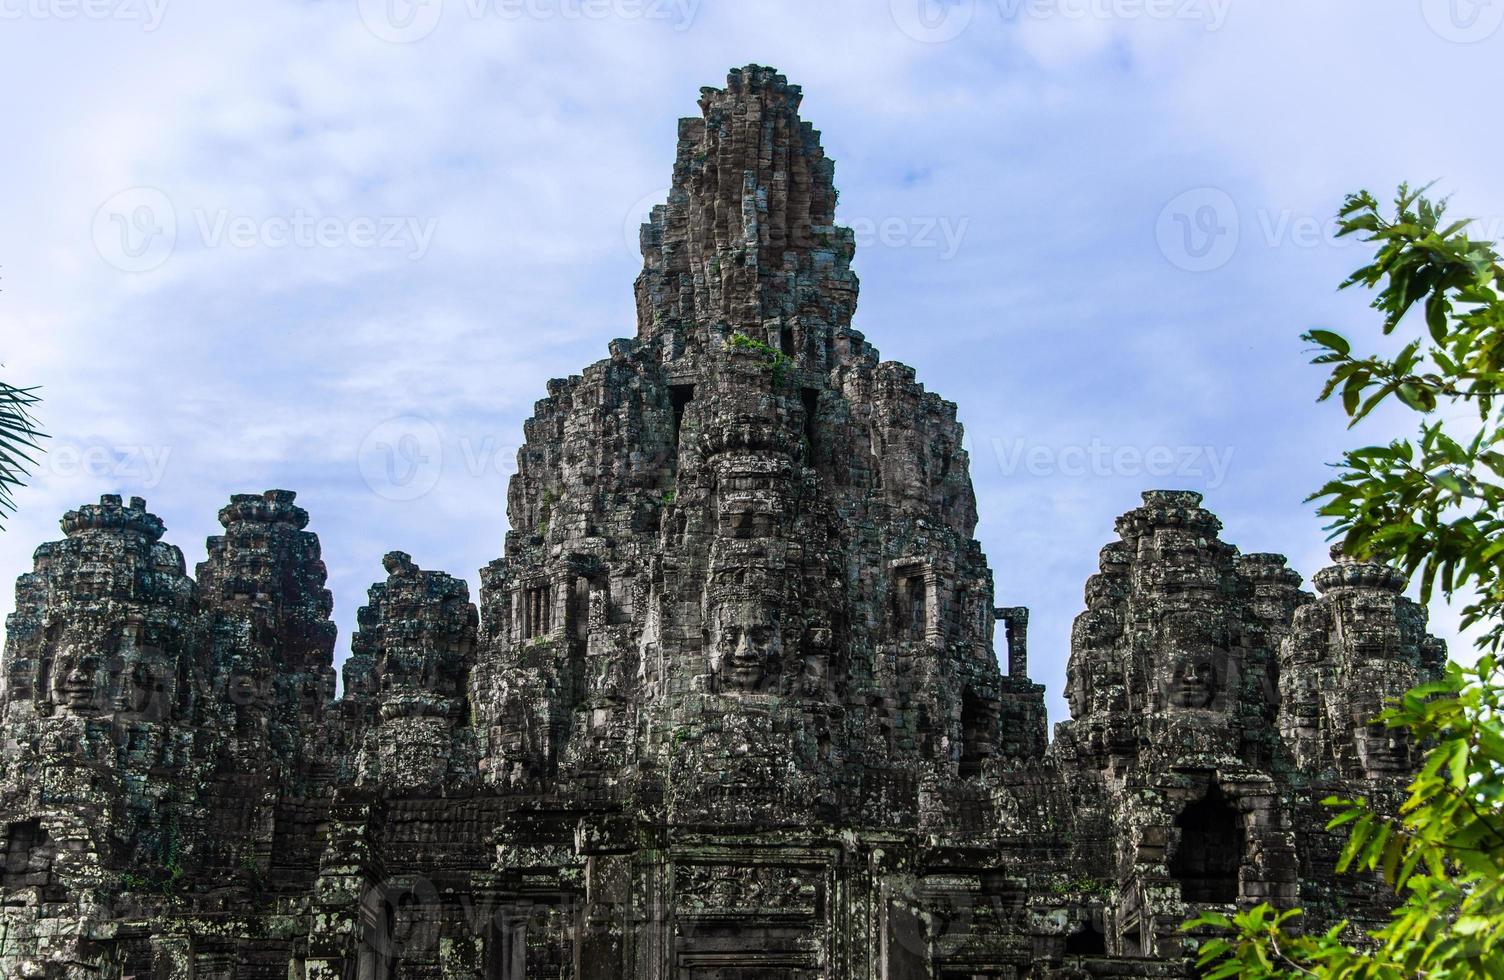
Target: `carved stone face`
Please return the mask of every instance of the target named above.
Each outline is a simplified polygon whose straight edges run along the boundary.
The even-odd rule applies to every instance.
[[[722,538],[737,539],[762,539],[774,536],[778,530],[780,505],[772,491],[751,491],[730,492],[723,495],[719,506],[718,521],[719,534]]]
[[[386,650],[385,655],[378,659],[377,670],[383,693],[395,693],[411,691],[425,691],[433,686],[424,669],[426,665],[421,651],[416,651],[404,648]]]
[[[1412,742],[1408,732],[1401,729],[1393,729],[1377,719],[1392,701],[1419,682],[1416,673],[1406,665],[1391,660],[1359,659],[1350,683],[1363,686],[1353,692],[1348,711],[1352,739],[1358,762],[1368,777],[1375,778],[1409,773],[1413,767]]]
[[[274,711],[276,704],[276,693],[274,679],[270,668],[262,666],[247,658],[231,673],[226,682],[226,695],[237,710],[237,715],[248,722],[252,718],[269,716]]]
[[[1214,611],[1173,613],[1162,622],[1156,632],[1155,649],[1152,654],[1163,706],[1173,709],[1205,710],[1219,707],[1219,696],[1230,684],[1230,674],[1235,668],[1224,631],[1218,625],[1217,615]]]
[[[310,679],[300,683],[297,693],[300,713],[305,717],[315,717],[323,706],[324,698],[317,682]]]
[[[383,719],[446,714],[448,710],[452,684],[440,685],[437,673],[436,653],[404,647],[389,651],[378,663],[380,709]]]
[[[1389,728],[1386,724],[1371,722],[1372,712],[1354,710],[1353,715],[1353,737],[1359,761],[1369,778],[1407,774],[1412,770],[1411,745],[1408,733],[1403,730]]]
[[[1069,707],[1071,717],[1078,720],[1084,718],[1088,710],[1088,696],[1089,692],[1083,679],[1077,678],[1077,670],[1068,670],[1064,695]]]
[[[1210,654],[1183,650],[1176,658],[1172,668],[1169,687],[1169,702],[1173,707],[1199,709],[1210,707],[1217,693],[1217,686],[1214,660]]]
[[[711,667],[727,688],[746,692],[756,690],[776,671],[781,655],[781,641],[779,617],[776,611],[761,603],[753,602],[729,602],[717,605],[710,619]]]
[[[1374,778],[1410,773],[1413,766],[1413,744],[1408,732],[1401,729],[1391,729],[1377,717],[1405,692],[1420,682],[1418,672],[1409,662],[1386,656],[1364,656],[1365,648],[1383,650],[1382,644],[1368,636],[1352,637],[1349,643],[1360,652],[1349,668],[1350,674],[1345,680],[1347,698],[1333,697],[1328,709],[1336,727],[1340,726],[1345,708],[1357,761],[1367,776]],[[1325,692],[1330,696],[1337,692]]]
[[[496,747],[501,758],[510,761],[518,761],[523,758],[526,746],[526,737],[522,722],[515,719],[510,726],[498,726],[495,737]]]
[[[53,699],[64,713],[80,717],[89,717],[99,714],[104,707],[100,689],[102,664],[100,656],[76,646],[67,646],[58,656],[53,669]]]
[[[394,789],[404,791],[436,786],[442,781],[446,765],[448,737],[441,721],[437,719],[415,719],[410,721],[390,722],[382,728],[384,735],[378,747],[381,763],[382,781]]]
[[[529,735],[532,728],[530,712],[526,699],[516,691],[508,691],[502,698],[500,709],[490,727],[490,738],[492,754],[497,771],[506,779],[520,778],[526,769],[538,761],[533,756],[532,748],[535,742]]]
[[[1173,592],[1199,592],[1214,588],[1219,578],[1219,573],[1203,538],[1195,532],[1184,528],[1159,528],[1152,535],[1139,541],[1139,566],[1146,581],[1155,587]]]

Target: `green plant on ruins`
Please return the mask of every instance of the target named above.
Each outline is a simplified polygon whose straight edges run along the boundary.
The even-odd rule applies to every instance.
[[[788,376],[793,364],[792,360],[788,355],[766,343],[755,339],[741,333],[734,333],[731,337],[729,343],[735,349],[761,354],[769,359],[775,386],[781,386]]]
[[[175,823],[170,823],[162,829],[157,843],[155,863],[138,867],[121,875],[120,880],[123,889],[130,891],[170,895],[178,889],[187,871],[181,861],[180,841]]]
[[[1104,898],[1112,892],[1112,884],[1105,879],[1082,876],[1073,878],[1062,879],[1053,883],[1050,888],[1051,894],[1061,896],[1077,893]]]
[[[1376,257],[1342,284],[1377,289],[1372,306],[1383,315],[1383,333],[1406,341],[1395,356],[1355,356],[1347,338],[1317,329],[1306,335],[1332,374],[1320,398],[1339,398],[1352,425],[1389,401],[1419,414],[1417,437],[1346,452],[1338,476],[1313,497],[1350,554],[1391,562],[1419,580],[1423,600],[1436,593],[1465,598],[1464,623],[1480,629],[1482,658],[1470,670],[1451,664],[1444,679],[1409,692],[1380,717],[1391,727],[1408,729],[1428,751],[1398,815],[1377,814],[1362,800],[1326,800],[1338,813],[1328,826],[1349,833],[1338,871],[1377,873],[1395,890],[1399,903],[1389,923],[1369,934],[1343,923],[1319,934],[1301,934],[1299,912],[1261,905],[1232,917],[1206,913],[1185,926],[1214,933],[1198,950],[1198,964],[1207,977],[1455,978],[1504,976],[1504,688],[1498,654],[1504,635],[1504,457],[1497,449],[1504,431],[1498,401],[1504,378],[1504,271],[1492,244],[1467,238],[1467,221],[1444,223],[1445,205],[1402,185],[1390,219],[1367,192],[1349,197],[1340,215],[1341,235],[1361,235],[1376,248]]]
[[[540,538],[546,538],[550,527],[553,507],[556,498],[551,490],[544,490],[539,520],[537,526],[537,533]]]
[[[239,863],[240,867],[254,887],[258,890],[264,889],[267,883],[263,873],[261,863],[252,849],[247,848],[241,855]]]

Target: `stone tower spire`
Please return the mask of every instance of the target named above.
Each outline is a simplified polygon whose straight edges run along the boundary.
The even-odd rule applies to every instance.
[[[1330,551],[1333,563],[1313,576],[1321,598],[1296,612],[1281,650],[1279,727],[1298,763],[1318,773],[1380,782],[1405,781],[1415,764],[1415,752],[1401,731],[1392,730],[1376,720],[1389,701],[1442,670],[1446,657],[1444,644],[1426,633],[1427,610],[1403,595],[1407,579],[1399,570],[1375,561],[1360,561],[1344,553],[1339,544]]]
[[[687,345],[703,344],[704,330],[728,329],[771,344],[800,363],[825,361],[836,330],[849,325],[857,296],[857,280],[848,267],[855,248],[851,230],[835,227],[834,163],[824,155],[818,132],[798,116],[802,90],[771,69],[754,65],[731,71],[725,89],[703,88],[700,103],[704,118],[682,120],[668,204],[656,207],[640,235],[645,267],[636,284],[639,339],[666,331],[683,332]]]
[[[724,89],[703,89],[700,118],[683,120],[669,200],[642,230],[645,269],[637,282],[638,336],[611,344],[611,357],[550,385],[537,405],[508,495],[511,524],[505,555],[482,575],[482,651],[471,681],[486,784],[604,794],[606,800],[661,799],[674,824],[750,825],[766,819],[799,822],[818,812],[918,814],[921,782],[957,787],[1013,757],[1038,758],[1044,747],[1042,691],[1021,675],[1003,679],[993,646],[996,613],[991,572],[974,537],[977,511],[956,407],[918,384],[913,369],[884,360],[850,325],[856,298],[853,234],[834,225],[833,165],[798,112],[801,91],[769,68],[733,70]],[[632,782],[613,777],[625,744],[640,760]],[[1023,610],[1006,606],[1021,655]]]

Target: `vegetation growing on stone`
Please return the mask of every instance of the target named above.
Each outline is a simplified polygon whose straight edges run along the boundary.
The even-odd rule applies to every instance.
[[[738,332],[733,333],[729,341],[731,347],[738,350],[747,351],[763,355],[770,362],[774,387],[781,387],[793,366],[793,361],[788,355],[766,343]]]

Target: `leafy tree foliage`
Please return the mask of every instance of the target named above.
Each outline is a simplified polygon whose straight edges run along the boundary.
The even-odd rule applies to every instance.
[[[1315,363],[1332,366],[1321,399],[1339,398],[1353,425],[1390,400],[1420,414],[1418,438],[1346,452],[1338,476],[1314,496],[1350,555],[1389,561],[1419,580],[1423,601],[1435,594],[1469,596],[1463,625],[1481,627],[1483,656],[1471,670],[1452,664],[1444,680],[1415,689],[1379,717],[1390,726],[1409,729],[1428,751],[1398,816],[1378,814],[1362,800],[1327,799],[1339,811],[1328,827],[1350,832],[1337,870],[1380,873],[1401,900],[1389,924],[1367,935],[1342,922],[1323,934],[1301,934],[1298,910],[1277,910],[1265,903],[1231,917],[1206,913],[1185,926],[1216,933],[1199,947],[1198,963],[1207,977],[1445,978],[1504,977],[1504,687],[1497,655],[1504,638],[1504,419],[1498,400],[1504,390],[1504,270],[1491,244],[1468,239],[1464,220],[1444,224],[1445,205],[1402,185],[1390,219],[1367,192],[1349,197],[1341,213],[1341,235],[1365,235],[1376,257],[1342,284],[1377,289],[1372,306],[1382,313],[1385,335],[1414,333],[1395,356],[1355,356],[1346,337],[1316,329],[1305,336],[1320,349]]]
[[[1347,340],[1332,331],[1314,330],[1304,336],[1322,349],[1315,363],[1333,365],[1322,399],[1339,396],[1353,426],[1385,402],[1395,401],[1421,414],[1418,438],[1346,452],[1341,475],[1319,491],[1320,513],[1333,519],[1351,554],[1389,558],[1420,582],[1422,602],[1429,600],[1438,586],[1449,599],[1460,591],[1475,595],[1464,611],[1464,627],[1485,626],[1484,647],[1495,652],[1504,641],[1504,455],[1504,413],[1499,410],[1504,381],[1504,270],[1492,244],[1468,239],[1465,220],[1443,225],[1445,206],[1401,186],[1394,220],[1385,219],[1373,198],[1365,192],[1349,197],[1341,213],[1340,235],[1364,234],[1377,245],[1377,257],[1342,284],[1379,289],[1372,305],[1383,314],[1383,332],[1389,336],[1408,324],[1416,333],[1395,357],[1355,357]]]

